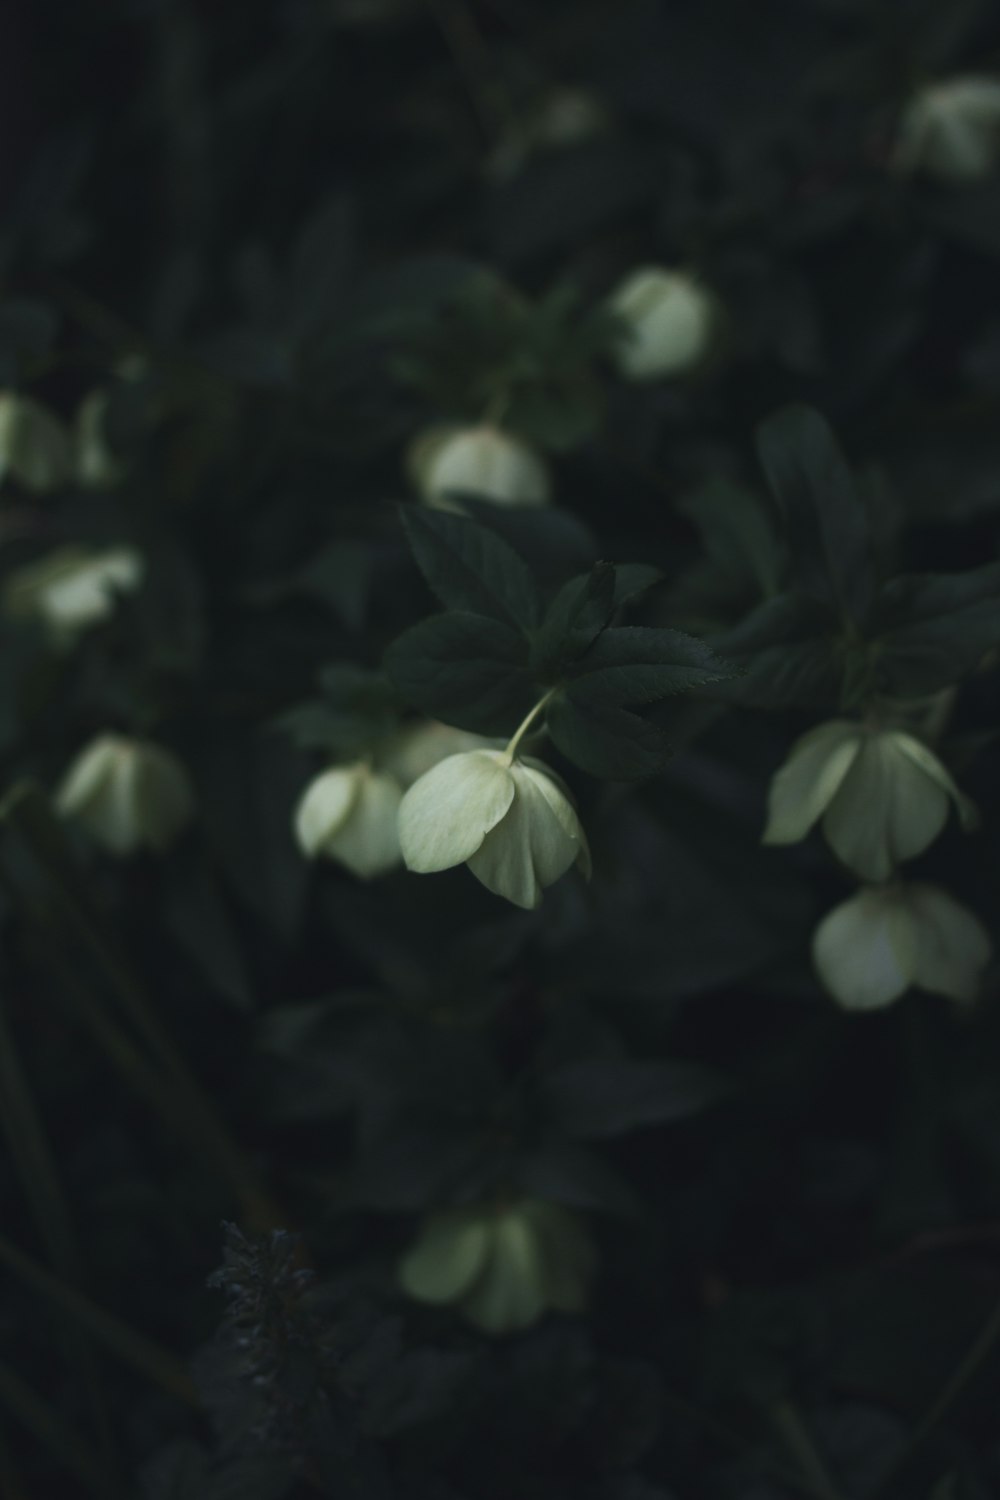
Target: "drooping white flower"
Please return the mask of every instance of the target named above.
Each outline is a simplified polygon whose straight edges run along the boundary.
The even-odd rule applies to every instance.
[[[403,1258],[398,1269],[401,1287],[416,1300],[433,1304],[456,1304],[469,1322],[486,1333],[502,1335],[530,1327],[548,1310],[575,1312],[584,1309],[597,1260],[591,1237],[580,1219],[565,1208],[536,1199],[525,1198],[506,1204],[452,1209],[429,1215],[414,1246]]]
[[[135,549],[123,546],[97,552],[83,547],[70,546],[56,550],[33,563],[10,574],[4,585],[4,603],[9,614],[40,619],[58,636],[72,635],[106,618],[113,612],[117,595],[134,592],[141,584],[145,570],[144,558]]]
[[[457,509],[452,496],[466,494],[500,504],[516,506],[537,506],[547,502],[550,494],[549,476],[544,460],[527,444],[488,422],[476,426],[434,428],[417,439],[410,452],[409,467],[422,497],[431,507],[442,509]]]
[[[913,986],[965,1003],[975,999],[992,950],[989,936],[977,918],[944,890],[930,884],[900,884],[863,890],[831,911],[819,925],[813,939],[814,962],[824,985],[840,1005],[849,1010],[871,1010],[888,1006]]]
[[[872,728],[855,721],[835,720],[818,726],[798,740],[785,763],[773,778],[770,789],[768,821],[762,841],[767,844],[790,844],[802,839],[819,819],[833,852],[859,877],[871,882],[886,881],[900,861],[919,855],[937,836],[946,823],[949,801],[953,802],[965,827],[975,824],[975,807],[958,789],[945,767],[927,746],[901,730]]]
[[[387,872],[401,861],[397,817],[403,790],[395,777],[375,771],[366,760],[329,768],[311,782],[301,797],[294,814],[294,830],[300,849],[309,857],[324,856],[341,864],[360,878],[371,878]]]
[[[426,720],[404,726],[395,737],[381,748],[378,759],[380,767],[396,778],[405,790],[423,775],[448,756],[475,749],[496,747],[496,742],[481,736],[438,721]]]
[[[943,181],[972,181],[990,176],[1000,158],[1000,78],[970,75],[951,78],[926,85],[913,95],[903,110],[890,160],[892,169],[903,174],[922,172]]]
[[[715,295],[690,273],[656,266],[640,268],[626,276],[609,298],[609,309],[621,319],[625,329],[613,355],[620,373],[629,380],[644,381],[682,374],[696,368],[707,356],[715,339],[719,318],[719,305]]]
[[[569,796],[546,765],[532,759],[518,760],[501,750],[474,750],[447,757],[418,780],[404,796],[399,813],[399,833],[404,861],[411,872],[432,873],[466,863],[473,874],[491,891],[528,910],[538,907],[544,889],[558,879],[575,863],[589,876],[590,862],[587,841]]]
[[[44,406],[34,399],[12,391],[2,391],[0,395],[0,482],[9,474],[28,490],[41,493],[57,488],[70,480],[73,472],[73,442],[65,425]]]
[[[60,815],[78,822],[103,846],[116,855],[129,855],[143,847],[160,852],[172,844],[193,815],[194,797],[186,769],[173,753],[150,741],[105,734],[90,742],[72,763],[56,793],[55,806]]]

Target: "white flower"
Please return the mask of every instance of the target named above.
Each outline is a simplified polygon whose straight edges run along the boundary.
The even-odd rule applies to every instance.
[[[406,726],[380,750],[379,764],[399,781],[402,787],[406,789],[441,761],[449,756],[465,751],[483,748],[495,748],[497,742],[437,721],[429,720]]]
[[[73,446],[69,433],[61,421],[34,399],[9,391],[0,392],[0,481],[9,474],[27,489],[37,492],[48,491],[68,482],[73,473]]]
[[[450,496],[464,494],[506,505],[535,506],[547,503],[550,491],[548,472],[543,459],[528,445],[490,424],[484,423],[473,427],[435,428],[422,435],[411,448],[409,466],[423,500],[434,508],[453,509],[457,506]]]
[[[131,547],[118,547],[99,552],[79,547],[65,547],[48,554],[34,563],[12,573],[4,585],[4,601],[9,614],[39,618],[58,635],[71,635],[108,617],[114,609],[117,595],[135,591],[141,584],[145,569],[143,557]]]
[[[585,1307],[597,1256],[587,1230],[575,1215],[560,1206],[528,1198],[497,1207],[481,1206],[448,1210],[428,1215],[418,1240],[398,1266],[401,1287],[414,1299],[431,1304],[457,1304],[465,1317],[475,1326],[489,1334],[505,1334],[529,1327],[548,1309],[573,1313]]]
[[[538,907],[544,890],[576,863],[589,876],[590,862],[586,839],[569,796],[548,768],[536,760],[512,760],[508,751],[476,750],[449,756],[418,780],[407,792],[400,807],[399,832],[404,861],[410,870],[420,873],[437,872],[464,863],[488,889],[527,910]]]
[[[620,373],[628,379],[642,381],[686,373],[701,363],[713,344],[719,320],[719,305],[714,295],[689,273],[652,266],[638,269],[626,277],[609,298],[609,309],[622,320],[626,328],[614,356]]]
[[[403,792],[395,777],[375,772],[365,760],[332,767],[312,781],[301,797],[294,815],[294,829],[299,846],[308,857],[325,856],[343,865],[355,875],[368,878],[383,874],[400,862],[400,852],[396,818]]]
[[[921,742],[903,731],[870,728],[858,722],[836,719],[811,730],[793,746],[788,759],[771,781],[768,822],[762,841],[767,844],[789,844],[801,840],[821,817],[825,836],[837,856],[860,878],[874,882],[886,880],[900,861],[917,856],[937,837],[946,822],[949,800],[954,802],[964,826],[973,827],[976,811],[935,755]]]
[[[193,813],[194,797],[186,771],[175,755],[152,742],[104,734],[92,741],[72,763],[56,794],[55,805],[60,815],[80,822],[98,842],[117,855],[129,855],[144,846],[159,852],[172,844]]]
[[[1000,79],[972,75],[957,77],[924,86],[911,99],[902,113],[890,161],[893,170],[906,174],[922,171],[944,181],[969,181],[983,178],[991,174],[1000,155]]]
[[[77,477],[84,486],[98,488],[112,486],[120,480],[124,472],[124,465],[113,451],[107,439],[105,424],[110,392],[99,387],[84,398],[76,413],[74,433]]]
[[[842,1007],[853,1010],[870,1010],[888,1006],[913,985],[957,1001],[971,1002],[978,994],[981,972],[991,957],[990,938],[977,918],[942,889],[925,884],[900,884],[864,890],[835,908],[822,920],[813,938],[813,958],[824,985]]]

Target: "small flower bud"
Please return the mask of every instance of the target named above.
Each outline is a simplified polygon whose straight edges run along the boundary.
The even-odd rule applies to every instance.
[[[819,925],[813,939],[813,958],[823,984],[841,1006],[850,1010],[872,1010],[890,1005],[912,986],[964,1003],[976,999],[982,972],[991,957],[990,938],[977,918],[942,889],[926,884],[900,884],[887,887],[863,890],[831,911]]]
[[[900,861],[919,855],[938,835],[946,823],[949,801],[953,801],[965,828],[975,825],[975,806],[961,793],[943,765],[923,743],[903,731],[875,729],[854,721],[836,720],[820,725],[801,738],[771,782],[768,823],[762,840],[766,844],[789,844],[802,840],[819,818],[833,852],[861,879],[876,882],[888,879]]]
[[[538,908],[544,890],[576,863],[589,877],[590,863],[587,841],[567,792],[547,767],[535,760],[512,760],[506,751],[476,750],[449,756],[420,778],[407,792],[400,806],[399,833],[404,861],[411,872],[432,873],[464,863],[488,889],[525,909]]]
[[[58,419],[36,400],[10,391],[0,392],[0,481],[9,474],[22,485],[33,492],[46,492],[70,481],[73,471],[73,445],[68,431]]]
[[[365,761],[330,768],[311,782],[300,799],[294,815],[294,828],[297,841],[304,854],[311,858],[321,855],[340,863],[355,875],[365,879],[384,874],[400,862],[400,851],[396,819],[403,791],[394,777],[373,771]]]
[[[924,86],[912,97],[902,113],[890,161],[891,169],[902,174],[921,172],[943,181],[972,181],[990,176],[1000,157],[1000,79],[975,75],[957,77]]]
[[[102,488],[114,485],[123,477],[124,466],[109,444],[105,427],[109,396],[108,390],[99,388],[89,393],[80,404],[76,414],[74,433],[77,477],[80,483],[91,488]]]
[[[145,568],[143,557],[131,547],[119,547],[96,553],[78,546],[59,549],[10,575],[4,586],[4,605],[11,616],[34,617],[44,622],[56,636],[67,637],[108,617],[114,610],[117,595],[134,592],[141,584]]]
[[[525,443],[488,423],[473,427],[435,428],[419,437],[410,450],[409,467],[424,501],[436,509],[458,509],[451,497],[466,494],[500,504],[516,506],[537,506],[548,502],[550,490],[548,473],[543,459]]]
[[[72,763],[56,794],[55,805],[60,815],[78,821],[94,838],[112,853],[128,856],[144,846],[159,852],[172,844],[193,814],[194,798],[187,772],[175,755],[155,743],[106,734],[94,739]]]
[[[719,304],[714,295],[689,273],[648,266],[629,274],[611,295],[608,306],[625,325],[614,355],[620,373],[629,380],[644,381],[690,372],[703,362],[715,341],[719,318]]]
[[[577,1312],[585,1307],[597,1257],[590,1235],[580,1219],[567,1209],[539,1200],[527,1198],[497,1207],[477,1206],[429,1214],[415,1244],[400,1262],[399,1279],[403,1290],[416,1300],[433,1304],[457,1304],[467,1320],[485,1333],[502,1335],[530,1327],[548,1310]]]

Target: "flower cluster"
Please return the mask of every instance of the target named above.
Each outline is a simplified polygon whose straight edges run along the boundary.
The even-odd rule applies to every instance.
[[[834,909],[820,924],[813,941],[814,962],[827,989],[846,1009],[869,1010],[890,1004],[913,985],[958,1000],[973,1000],[991,948],[982,925],[946,892],[930,885],[905,883],[896,878],[899,864],[922,853],[942,832],[953,804],[964,829],[975,827],[977,812],[935,753],[913,734],[881,719],[865,722],[837,719],[820,725],[801,737],[771,782],[764,844],[783,845],[798,842],[819,822],[828,844],[843,865],[864,884],[860,892]]]

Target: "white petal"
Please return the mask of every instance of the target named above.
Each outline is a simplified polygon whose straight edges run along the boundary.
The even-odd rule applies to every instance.
[[[141,843],[155,850],[165,849],[172,843],[194,813],[194,798],[187,772],[175,755],[156,744],[146,741],[137,743],[134,769],[135,791]]]
[[[440,441],[429,443],[417,459],[424,498],[433,504],[445,500],[449,494],[466,492],[499,503],[529,505],[540,505],[547,501],[549,493],[548,474],[543,460],[524,443],[495,427],[484,424],[477,427],[461,430]]]
[[[898,740],[910,738],[890,732],[868,734],[852,768],[833,799],[823,821],[824,834],[837,856],[860,878],[874,883],[888,879],[899,862],[919,854],[939,835],[947,819],[948,799],[938,780],[932,778],[912,756],[900,750]]]
[[[515,797],[515,782],[501,752],[480,750],[447,757],[423,776],[405,793],[399,811],[399,837],[404,860],[410,870],[426,874],[464,863],[480,847],[490,830],[503,818]]]
[[[396,778],[405,789],[448,756],[479,748],[502,748],[502,744],[440,722],[426,721],[405,728],[382,749],[378,758],[378,764]]]
[[[302,852],[309,857],[319,854],[328,840],[346,821],[358,796],[366,768],[363,762],[356,762],[349,765],[333,768],[323,773],[309,784],[299,801],[294,814],[294,828],[296,839]]]
[[[772,779],[769,796],[768,820],[762,842],[770,845],[789,844],[802,840],[829,805],[852,765],[860,749],[863,731],[859,724],[845,720],[836,720],[816,726],[794,744],[786,761]]]
[[[502,1334],[524,1329],[536,1321],[545,1308],[544,1274],[538,1242],[531,1226],[516,1209],[501,1215],[493,1227],[488,1261],[477,1282],[463,1301],[463,1311],[470,1321],[486,1333]]]
[[[922,989],[959,1001],[973,1001],[979,992],[981,975],[991,956],[991,942],[986,930],[974,915],[942,889],[926,885],[913,885],[907,888],[908,899],[914,915],[918,941],[915,981]]]
[[[114,774],[123,743],[117,736],[106,735],[99,737],[86,746],[72,762],[55,794],[54,802],[57,810],[62,816],[78,816]]]
[[[369,878],[385,873],[399,863],[401,858],[398,830],[398,813],[402,797],[402,790],[395,778],[368,772],[361,779],[358,795],[345,821],[326,840],[323,852],[344,865],[358,877]]]
[[[887,1006],[900,997],[912,983],[917,960],[916,934],[909,914],[894,891],[865,890],[835,908],[822,920],[813,937],[813,958],[823,984],[842,1007],[852,1010],[870,1010]]]
[[[429,1303],[445,1303],[456,1301],[466,1293],[483,1270],[490,1243],[492,1226],[484,1212],[460,1209],[430,1215],[414,1247],[404,1256],[399,1266],[398,1277],[401,1287],[414,1299]]]
[[[584,832],[572,803],[548,771],[533,765],[522,764],[515,767],[519,790],[531,812],[529,821],[532,858],[540,884],[545,887],[553,883],[575,863],[579,863],[587,875],[590,870],[589,850]]]
[[[979,820],[978,811],[973,801],[963,794],[944,765],[927,746],[910,734],[899,732],[894,737],[897,750],[922,769],[928,777],[935,781],[954,802],[963,828],[968,831],[976,827]]]

